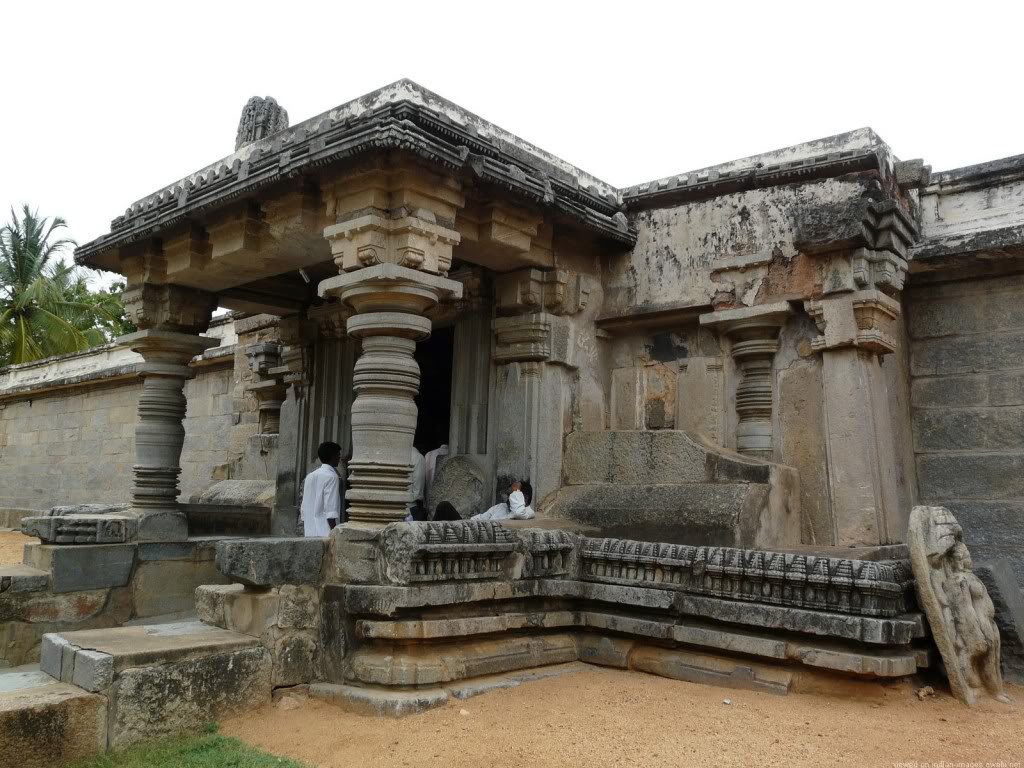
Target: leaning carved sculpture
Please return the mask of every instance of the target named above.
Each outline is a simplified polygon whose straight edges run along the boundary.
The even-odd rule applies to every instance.
[[[987,693],[997,700],[1006,703],[1011,702],[1004,690],[1000,667],[1000,637],[993,604],[984,585],[973,572],[970,554],[963,541],[962,527],[945,507],[916,506],[912,511],[908,533],[908,542],[919,601],[927,616],[935,641],[942,656],[953,695],[972,706],[980,694]]]

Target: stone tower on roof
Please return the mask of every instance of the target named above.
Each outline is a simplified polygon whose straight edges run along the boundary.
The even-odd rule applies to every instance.
[[[288,128],[289,124],[288,113],[270,96],[263,98],[254,96],[248,100],[242,112],[237,131],[235,146],[236,151],[244,145],[251,143]]]

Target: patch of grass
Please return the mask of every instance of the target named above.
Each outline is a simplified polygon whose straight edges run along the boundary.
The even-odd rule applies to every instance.
[[[271,755],[249,747],[237,739],[218,735],[216,725],[210,725],[205,734],[180,738],[109,754],[74,763],[67,768],[307,768],[305,764]]]

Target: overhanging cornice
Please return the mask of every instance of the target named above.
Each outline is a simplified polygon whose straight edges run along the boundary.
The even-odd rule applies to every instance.
[[[105,252],[159,233],[237,199],[251,196],[279,182],[304,174],[312,174],[324,166],[372,153],[393,150],[410,152],[453,174],[468,174],[479,182],[556,211],[603,237],[629,246],[635,242],[635,233],[629,229],[617,194],[607,185],[599,186],[584,175],[577,176],[532,153],[530,144],[517,145],[497,135],[485,135],[472,124],[460,125],[443,111],[410,100],[397,100],[353,115],[343,109],[321,116],[246,147],[228,157],[133,204],[124,214],[112,220],[110,233],[78,248],[75,257],[78,264],[88,264]]]

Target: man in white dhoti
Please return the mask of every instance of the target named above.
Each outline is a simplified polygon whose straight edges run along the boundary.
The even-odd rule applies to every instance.
[[[532,519],[535,515],[534,511],[530,505],[532,501],[532,487],[528,481],[514,481],[511,485],[507,503],[502,502],[493,506],[486,511],[472,518],[474,520],[484,520],[495,521],[509,519]]]
[[[322,465],[307,475],[304,482],[303,495],[300,511],[306,537],[326,537],[340,520],[343,503],[343,493],[337,469],[341,459],[342,451],[339,444],[332,442],[325,442],[318,447],[318,457]]]

